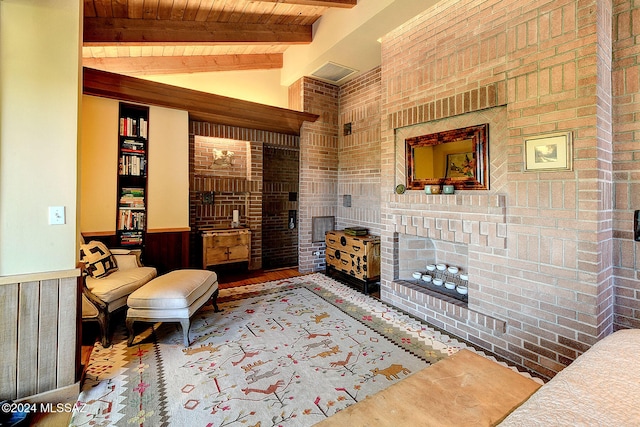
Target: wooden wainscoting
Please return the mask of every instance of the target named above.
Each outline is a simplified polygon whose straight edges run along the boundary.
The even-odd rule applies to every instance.
[[[16,276],[0,277],[0,300],[3,304],[0,313],[0,399],[16,399],[70,386],[76,382],[79,344],[77,334],[79,290],[78,281],[80,270],[71,270]]]
[[[143,260],[146,265],[153,266],[157,269],[159,274],[178,269],[189,267],[189,238],[190,232],[188,228],[186,229],[172,230],[168,229],[162,230],[148,230],[146,236],[146,243],[143,252]]]
[[[155,267],[160,275],[172,270],[189,267],[189,239],[190,233],[189,228],[181,228],[179,229],[161,229],[147,230],[145,238],[145,244],[142,250],[142,261],[144,265]],[[111,232],[102,233],[100,232],[83,232],[82,234],[85,241],[95,240],[100,241],[110,248],[118,248],[117,237]]]

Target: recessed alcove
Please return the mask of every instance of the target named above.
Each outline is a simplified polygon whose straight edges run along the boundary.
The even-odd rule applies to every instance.
[[[398,273],[395,278],[397,280],[407,280],[411,281],[413,272],[417,271],[426,272],[426,265],[442,263],[451,266],[458,267],[462,273],[468,272],[468,248],[466,244],[445,241],[433,239],[426,237],[398,233],[397,243],[398,263]]]
[[[381,295],[384,300],[403,310],[442,328],[472,323],[477,328],[499,335],[506,332],[506,321],[482,313],[482,298],[480,298],[481,287],[474,281],[473,270],[469,276],[468,294],[463,296],[456,293],[456,291],[425,284],[412,277],[414,271],[425,272],[427,264],[436,264],[440,263],[458,267],[462,274],[474,269],[469,264],[469,243],[464,243],[427,237],[416,227],[406,225],[416,221],[406,221],[406,217],[398,217],[397,228],[406,232],[394,232],[393,244],[395,264],[393,281],[381,288]],[[485,239],[484,244],[501,240]]]
[[[451,302],[458,301],[466,304],[468,296],[458,293],[455,289],[451,290],[442,285],[438,286],[413,277],[414,272],[419,272],[433,276],[442,275],[437,270],[431,274],[427,270],[427,264],[444,264],[458,268],[460,273],[468,273],[468,249],[466,244],[437,240],[426,237],[404,234],[398,234],[395,240],[397,247],[398,270],[394,280],[407,284],[417,291],[430,293],[437,297],[443,298]],[[445,272],[450,281],[456,276]]]

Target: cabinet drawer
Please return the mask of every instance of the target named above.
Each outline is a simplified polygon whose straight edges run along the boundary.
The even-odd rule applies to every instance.
[[[205,238],[207,248],[208,247],[228,246],[247,245],[248,241],[248,235],[244,234],[240,235],[224,235],[206,236]]]
[[[326,262],[332,266],[343,271],[349,271],[351,268],[352,262],[348,254],[341,252],[337,250],[333,250],[331,251],[327,251],[326,256]]]
[[[236,246],[228,246],[228,255],[229,261],[243,260],[245,261],[249,259],[249,249],[247,245],[240,245]]]
[[[341,231],[330,231],[325,234],[326,252],[326,265],[360,280],[368,280],[377,279],[380,274],[380,242],[379,237],[369,235],[365,236],[350,236]]]
[[[203,243],[203,269],[211,265],[250,261],[251,247],[251,235],[249,230],[240,230],[208,231],[202,233]]]
[[[221,247],[219,248],[210,248],[206,251],[205,258],[205,264],[210,265],[222,263],[227,262],[228,258],[227,251],[227,247]]]
[[[326,260],[327,264],[341,271],[359,279],[366,280],[369,276],[368,272],[369,268],[368,263],[361,257],[338,250],[328,250],[326,253]]]

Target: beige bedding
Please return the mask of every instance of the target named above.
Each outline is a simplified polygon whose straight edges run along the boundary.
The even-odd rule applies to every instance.
[[[502,422],[499,426],[590,426],[640,426],[640,329],[618,331],[597,343],[541,388]]]

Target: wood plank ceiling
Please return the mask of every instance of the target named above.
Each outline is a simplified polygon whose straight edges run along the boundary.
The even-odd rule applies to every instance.
[[[353,8],[358,0],[84,0],[83,66],[130,75],[140,75],[282,68],[283,52],[291,45],[311,43],[312,39],[312,25],[330,8]]]

